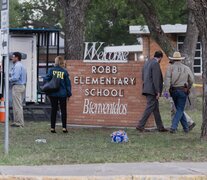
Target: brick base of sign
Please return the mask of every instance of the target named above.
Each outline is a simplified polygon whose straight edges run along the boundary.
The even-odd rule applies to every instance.
[[[67,122],[70,124],[100,126],[134,127],[136,126],[145,108],[146,104],[146,100],[145,96],[142,96],[142,84],[141,75],[143,64],[143,62],[139,62],[131,61],[127,63],[85,63],[81,61],[71,60],[67,62],[67,68],[70,75],[72,86],[72,94],[73,94],[68,103],[68,117]],[[147,127],[155,127],[154,118],[150,117],[146,126]]]

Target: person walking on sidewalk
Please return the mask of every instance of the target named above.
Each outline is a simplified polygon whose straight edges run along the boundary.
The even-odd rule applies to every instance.
[[[46,81],[50,81],[55,75],[55,77],[60,79],[60,87],[58,91],[47,94],[49,97],[51,104],[52,109],[51,110],[51,133],[56,133],[55,129],[56,123],[56,117],[58,109],[58,104],[60,107],[61,113],[62,127],[63,133],[67,133],[68,132],[67,127],[67,98],[68,98],[72,95],[71,90],[71,83],[69,77],[69,75],[67,71],[64,67],[65,67],[65,63],[63,57],[61,56],[57,56],[55,59],[55,67],[51,68],[48,73],[44,79]]]
[[[146,96],[147,102],[146,108],[141,119],[140,119],[136,128],[139,132],[142,132],[147,131],[144,128],[147,121],[149,117],[153,112],[155,120],[159,132],[164,132],[168,131],[168,130],[164,128],[159,109],[159,101],[158,101],[162,93],[163,87],[163,78],[159,62],[160,64],[162,57],[163,59],[163,53],[160,51],[156,51],[154,55],[154,58],[145,62],[142,73],[143,86],[143,90],[142,94]]]
[[[194,81],[194,77],[192,72],[189,67],[188,67],[180,61],[185,59],[186,58],[181,56],[180,52],[174,52],[173,57],[169,57],[169,59],[176,61],[168,67],[166,72],[165,81],[165,85],[166,89],[170,91],[171,96],[174,102],[176,108],[176,112],[174,117],[173,118],[171,127],[170,131],[171,133],[175,133],[177,129],[179,122],[182,124],[184,132],[188,133],[189,131],[189,127],[187,122],[186,117],[184,114],[184,110],[187,98],[189,94],[189,90],[192,86]]]
[[[9,81],[12,88],[12,98],[13,114],[13,118],[14,122],[10,125],[13,127],[24,127],[24,123],[23,106],[23,102],[25,95],[26,86],[27,80],[27,73],[25,68],[21,62],[21,57],[22,59],[21,53],[17,52],[14,52],[12,58],[13,66],[11,70],[10,75]]]

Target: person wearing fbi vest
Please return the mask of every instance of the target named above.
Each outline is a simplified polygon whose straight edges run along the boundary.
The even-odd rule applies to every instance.
[[[139,132],[143,132],[147,131],[144,127],[150,115],[153,113],[157,127],[159,132],[167,132],[168,130],[164,128],[159,109],[159,101],[158,101],[162,93],[163,87],[163,78],[162,73],[160,67],[160,63],[163,56],[163,53],[160,51],[156,51],[154,55],[154,58],[145,62],[142,73],[143,87],[143,89],[142,94],[146,96],[147,102],[147,104],[144,112],[141,118],[138,123],[138,124],[136,128]]]
[[[48,73],[44,79],[45,81],[49,81],[51,80],[53,76],[60,79],[60,87],[58,91],[49,93],[48,95],[50,100],[52,109],[51,110],[51,133],[56,133],[55,127],[56,125],[56,117],[58,109],[58,104],[60,107],[61,113],[62,127],[63,133],[67,133],[68,132],[67,127],[67,98],[68,98],[72,95],[71,90],[71,84],[67,70],[64,68],[65,64],[64,60],[62,56],[57,56],[55,59],[55,67],[49,69]]]
[[[26,85],[27,81],[27,73],[25,67],[22,65],[21,60],[22,58],[21,53],[17,52],[14,52],[12,58],[13,66],[10,73],[9,82],[12,88],[12,98],[13,114],[13,118],[14,122],[10,125],[13,127],[23,127],[24,125],[23,106],[23,100],[25,96]]]
[[[180,52],[174,52],[173,57],[168,58],[174,60],[174,63],[170,65],[167,69],[165,79],[165,87],[167,91],[168,89],[174,102],[176,108],[176,112],[173,118],[171,127],[170,132],[175,134],[179,123],[180,121],[184,131],[184,132],[188,133],[189,132],[189,128],[186,117],[184,113],[184,110],[187,98],[189,94],[189,90],[192,86],[194,81],[194,77],[192,72],[188,66],[185,65],[180,61],[185,59],[186,58],[181,56]]]

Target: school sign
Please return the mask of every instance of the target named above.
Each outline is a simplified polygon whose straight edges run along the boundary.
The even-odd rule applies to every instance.
[[[143,62],[128,61],[127,58],[128,52],[106,52],[102,47],[104,43],[86,43],[85,48],[84,61],[67,61],[67,68],[69,72],[72,85],[73,96],[70,99],[68,106],[68,124],[89,125],[112,126],[136,126],[137,123],[145,108],[146,100],[141,94],[142,86],[141,75]],[[148,126],[154,126],[153,118],[149,123]]]

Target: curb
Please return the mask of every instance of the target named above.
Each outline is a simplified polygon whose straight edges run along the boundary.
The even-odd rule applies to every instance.
[[[121,176],[52,176],[20,176],[0,175],[0,180],[207,180],[207,175],[139,175]]]

